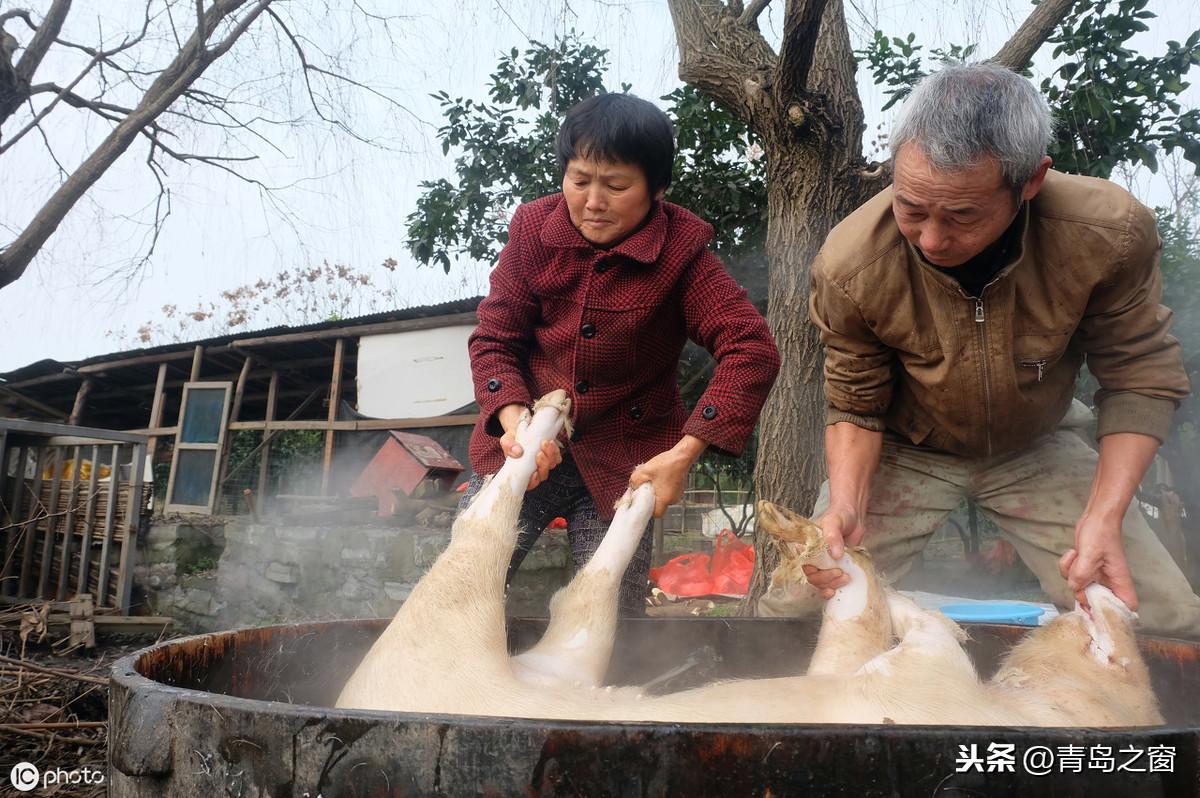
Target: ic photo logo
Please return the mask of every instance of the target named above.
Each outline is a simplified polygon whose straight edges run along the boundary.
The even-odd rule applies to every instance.
[[[19,762],[11,768],[8,779],[17,792],[29,792],[39,787],[46,789],[52,788],[57,791],[62,785],[104,785],[106,781],[104,769],[88,765],[68,770],[58,767],[42,770],[30,762]]]
[[[27,762],[20,762],[12,767],[9,776],[10,781],[13,787],[20,792],[28,792],[36,788],[40,783],[41,774],[36,766]]]

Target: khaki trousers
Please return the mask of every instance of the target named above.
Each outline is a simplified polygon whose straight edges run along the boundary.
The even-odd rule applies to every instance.
[[[969,458],[917,447],[890,434],[885,435],[880,466],[872,482],[864,542],[878,568],[893,582],[901,578],[949,513],[968,497],[1000,528],[1038,580],[1051,601],[1060,608],[1072,608],[1075,601],[1059,571],[1058,560],[1074,543],[1074,526],[1084,510],[1099,456],[1075,432],[1064,428],[1039,440],[1033,447],[1019,452],[985,458]],[[1124,547],[1139,599],[1139,630],[1143,633],[1200,640],[1200,598],[1193,593],[1188,581],[1142,516],[1135,500],[1124,517],[1122,532]],[[815,518],[825,511],[829,502],[829,482],[824,483],[812,513]]]

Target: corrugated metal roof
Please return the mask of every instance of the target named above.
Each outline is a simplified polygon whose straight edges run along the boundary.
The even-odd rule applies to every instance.
[[[76,361],[41,360],[5,373],[0,373],[0,381],[14,383],[87,365],[117,361],[134,357],[187,350],[197,346],[217,346],[243,339],[356,327],[380,322],[397,321],[473,312],[483,297],[473,297],[439,304],[418,306],[373,314],[300,326],[282,326],[244,331],[205,339],[140,348],[99,355]]]

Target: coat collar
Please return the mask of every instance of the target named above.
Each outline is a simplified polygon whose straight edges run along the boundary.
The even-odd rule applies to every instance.
[[[571,223],[566,202],[562,195],[544,222],[540,234],[541,242],[549,247],[568,248],[584,248],[619,256],[647,265],[658,262],[666,241],[669,221],[662,201],[654,201],[649,217],[637,231],[613,247],[603,250],[588,242]]]
[[[1018,264],[1026,260],[1026,255],[1030,250],[1031,202],[1024,201],[1012,224],[1019,229],[1012,231],[1012,227],[1007,229],[1004,235],[1013,234],[1015,239],[1010,243],[1004,256],[1004,264],[993,276],[988,285],[1012,272]],[[901,236],[902,241],[909,254],[910,259],[921,265],[924,271],[935,276],[943,285],[959,290],[960,286],[959,282],[945,271],[929,263],[912,243]]]

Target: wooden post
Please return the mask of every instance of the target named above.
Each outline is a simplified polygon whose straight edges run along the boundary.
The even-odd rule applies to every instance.
[[[48,447],[38,446],[34,457],[36,470],[33,482],[31,503],[26,522],[22,531],[24,538],[20,579],[17,591],[17,596],[26,597],[30,595],[33,564],[36,556],[35,540],[39,523],[30,519],[37,518],[37,507],[40,502],[44,471],[47,467]]]
[[[92,445],[91,450],[91,465],[87,491],[87,506],[80,552],[77,582],[77,593],[87,593],[89,589],[90,568],[92,556],[92,543],[96,512],[99,473],[101,469],[100,459],[100,445]],[[110,479],[117,477],[110,474]]]
[[[338,338],[335,344],[334,363],[329,398],[328,420],[329,424],[326,433],[321,486],[321,495],[328,495],[335,436],[333,424],[337,419],[338,406],[340,402],[342,382],[342,372],[345,342],[345,338]]]
[[[66,503],[66,513],[61,527],[63,531],[56,594],[57,600],[64,601],[69,598],[69,587],[72,556],[75,544],[75,524],[77,515],[81,472],[82,450],[81,446],[74,446],[72,452],[72,475]],[[52,508],[52,513],[57,508]]]
[[[0,496],[3,498],[9,460],[8,437],[8,431],[0,428]],[[6,515],[0,517],[8,523],[15,521],[18,510],[14,508],[5,508]],[[20,480],[24,480],[24,464],[19,462],[14,478]]]
[[[159,366],[148,427],[152,429],[161,426],[162,413],[165,400],[165,386],[167,365],[164,361]],[[153,467],[153,459],[157,444],[157,437],[151,436],[148,440],[147,446],[151,457],[151,464]]]
[[[132,467],[129,501],[126,506],[126,518],[119,562],[118,578],[114,604],[122,614],[128,615],[133,578],[134,553],[140,528],[143,496],[143,477],[145,454],[145,444],[133,444]]]
[[[111,446],[110,471],[110,478],[107,485],[108,489],[104,528],[102,536],[102,546],[97,566],[98,570],[98,587],[95,599],[99,605],[109,607],[117,606],[116,602],[108,603],[110,575],[110,557],[114,531],[115,514],[120,495],[119,470],[121,445],[114,442]]]
[[[253,357],[247,356],[244,361],[235,386],[235,391],[232,405],[230,413],[230,420],[234,421],[238,420],[248,375],[252,367],[253,361]]]
[[[194,350],[193,354],[193,358],[190,376],[190,381],[194,382],[199,380],[201,372],[201,367],[204,351],[203,346],[197,345]]]
[[[265,509],[268,500],[267,493],[267,488],[270,451],[270,436],[268,430],[263,430],[262,449],[257,486],[259,508]],[[273,370],[270,376],[265,417],[265,421],[270,422],[275,420],[279,375],[278,371]]]
[[[64,461],[63,454],[64,446],[53,446],[52,479],[50,491],[49,504],[45,512],[50,513],[45,520],[46,526],[36,597],[44,599],[50,597],[48,592],[49,582],[54,550],[57,521],[56,515],[61,487]]]
[[[94,608],[93,596],[85,592],[76,594],[71,600],[69,605],[70,631],[69,643],[71,647],[96,648],[95,628],[93,622]]]
[[[12,485],[11,500],[8,506],[5,525],[10,527],[5,535],[3,568],[0,572],[0,594],[5,596],[18,595],[12,573],[15,554],[22,532],[14,526],[21,518],[22,496],[24,485],[25,462],[27,457],[27,448],[23,446],[16,446],[15,451],[17,459],[16,471]],[[7,472],[7,450],[3,451],[4,456],[0,463],[0,471]],[[30,515],[35,514],[38,504],[36,495],[30,502]]]
[[[252,357],[246,355],[236,383],[234,395],[229,414],[229,422],[236,422],[239,418],[240,410],[245,391],[245,387],[253,362]],[[231,448],[233,432],[225,435],[223,446],[218,454],[220,458],[219,469],[219,477],[216,487],[217,492],[223,491],[228,469],[228,456]],[[218,495],[216,503],[219,508],[219,496]]]
[[[85,378],[80,385],[77,391],[73,407],[68,419],[67,423],[71,425],[77,425],[81,424],[82,415],[87,397],[91,390],[93,385],[93,380],[89,378]]]
[[[317,385],[307,396],[299,406],[293,410],[283,425],[277,426],[271,424],[269,429],[267,422],[249,422],[233,425],[229,428],[246,429],[261,429],[265,431],[263,441],[247,454],[246,462],[271,441],[274,436],[284,429],[311,429],[315,427],[297,425],[317,424],[317,428],[323,429],[329,427],[329,421],[291,422],[297,417],[323,392],[328,389],[324,386]],[[240,469],[242,463],[238,463],[225,478],[229,478]]]

